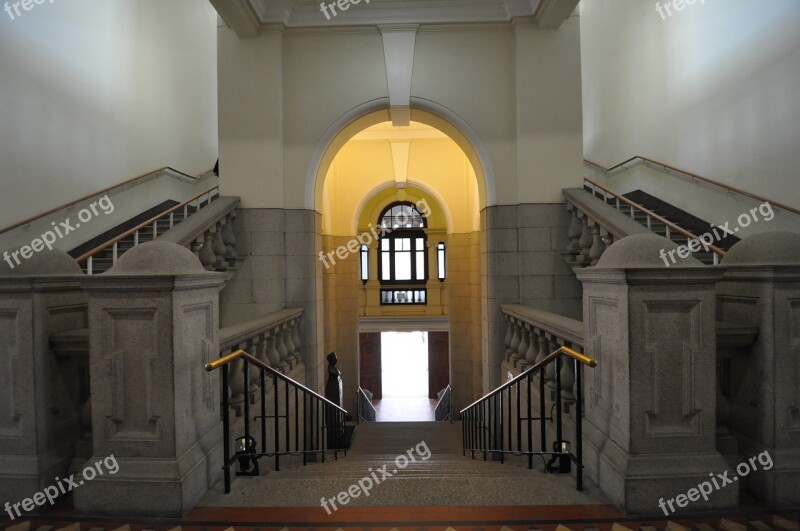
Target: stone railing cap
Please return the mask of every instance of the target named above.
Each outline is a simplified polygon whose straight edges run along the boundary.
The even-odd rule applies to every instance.
[[[121,256],[113,268],[112,268],[101,276],[134,275],[185,275],[208,274],[199,259],[188,249],[172,242],[158,241],[152,241],[134,247]]]
[[[667,267],[664,256],[671,251],[678,249],[678,245],[667,238],[651,233],[645,233],[631,235],[621,239],[612,244],[603,254],[597,263],[596,268],[623,269],[650,268],[663,268]],[[703,267],[703,263],[690,255],[686,258],[680,258],[677,252],[672,252],[676,263],[672,263],[671,257],[667,257],[669,267]]]
[[[0,264],[0,276],[34,276],[57,275],[61,276],[70,275],[83,275],[83,271],[77,262],[65,251],[58,249],[52,249],[33,254],[30,259],[21,260],[21,263],[12,270],[6,263]]]
[[[766,232],[747,237],[733,246],[720,263],[724,266],[755,265],[800,265],[800,234],[792,232]]]

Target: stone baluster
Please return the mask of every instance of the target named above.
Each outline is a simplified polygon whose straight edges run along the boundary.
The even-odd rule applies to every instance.
[[[269,357],[269,334],[265,332],[260,334],[253,340],[255,353],[254,354],[261,362],[271,367],[272,367],[272,363]],[[266,375],[265,373],[266,391],[268,392],[271,388],[273,381],[268,372]],[[260,384],[260,374],[259,376],[259,386]]]
[[[510,347],[513,336],[513,327],[512,322],[510,316],[503,314],[506,322],[506,331],[504,339],[505,355],[505,360],[510,362],[511,358],[512,352]]]
[[[516,320],[512,318],[511,321],[513,328],[513,333],[512,340],[510,345],[511,351],[511,355],[509,361],[515,366],[521,357],[519,353],[519,346],[521,339],[520,324]]]
[[[202,264],[206,270],[213,271],[217,260],[216,255],[213,249],[213,240],[214,236],[213,232],[210,230],[204,233],[202,247],[200,248],[198,256]]]
[[[275,337],[275,341],[276,349],[279,355],[281,362],[281,364],[285,367],[287,371],[292,369],[291,359],[288,357],[288,353],[284,341],[285,324],[274,329]]]
[[[579,243],[581,250],[577,257],[577,262],[579,266],[586,267],[591,263],[590,250],[593,243],[593,239],[588,219],[585,215],[581,217],[582,227],[582,234],[579,240]]]
[[[287,358],[291,361],[292,367],[296,366],[299,361],[298,357],[296,355],[295,344],[294,346],[292,335],[293,321],[286,324],[283,332],[284,344],[287,351]]]
[[[520,325],[520,342],[517,350],[519,357],[515,365],[523,370],[528,364],[527,356],[527,352],[529,347],[529,336],[527,328],[528,324],[522,323]]]
[[[260,381],[260,368],[251,363],[248,370],[250,403],[255,403]],[[239,347],[252,355],[256,356],[256,338],[251,338],[245,342],[245,344]]]
[[[548,344],[545,332],[542,330],[536,330],[536,337],[538,348],[538,352],[535,361],[537,364],[543,361],[549,353],[547,349],[549,345]]]
[[[236,237],[233,224],[235,219],[237,216],[237,211],[232,211],[226,218],[226,222],[223,228],[223,242],[226,248],[225,258],[231,268],[235,267],[239,261],[239,257],[236,248]]]
[[[538,340],[536,332],[534,326],[530,326],[527,328],[528,336],[528,348],[525,355],[528,365],[532,365],[536,363],[537,356],[538,350]]]
[[[301,318],[299,318],[294,321],[294,324],[291,330],[292,334],[292,341],[294,345],[295,349],[295,358],[299,364],[301,362],[303,361],[301,348],[302,346],[300,332]]]
[[[564,253],[567,257],[568,262],[573,263],[577,261],[577,257],[581,250],[580,241],[583,231],[582,222],[575,207],[568,204],[568,208],[571,215],[571,221],[568,233],[569,241]]]
[[[592,266],[596,265],[598,261],[604,252],[605,248],[600,233],[600,226],[596,223],[591,227],[592,243],[589,253],[589,257],[591,258],[591,264]]]
[[[546,368],[545,375],[546,380],[548,388],[555,389],[555,384],[556,366],[555,362],[548,364]],[[548,340],[548,355],[553,352],[557,350],[560,346],[556,337],[551,335]]]
[[[276,344],[276,330],[274,329],[268,333],[266,350],[268,358],[270,362],[270,366],[284,373],[286,372],[286,364],[282,363]]]
[[[229,371],[230,401],[230,406],[236,409],[236,415],[241,416],[241,405],[243,404],[245,391],[245,385],[243,369],[243,360],[240,358],[231,362]]]
[[[224,218],[215,224],[215,227],[212,242],[212,248],[216,257],[216,260],[214,266],[216,270],[224,271],[228,269],[228,265],[225,259],[227,249],[223,237],[223,233],[225,222]]]

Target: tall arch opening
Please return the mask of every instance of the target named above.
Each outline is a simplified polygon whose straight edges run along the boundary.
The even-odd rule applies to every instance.
[[[480,213],[488,201],[484,165],[465,135],[443,119],[423,110],[413,112],[410,126],[394,127],[385,108],[357,118],[335,135],[320,156],[313,197],[314,208],[321,214],[322,307],[325,352],[336,351],[345,382],[345,408],[354,411],[358,385],[373,393],[387,416],[383,420],[415,420],[407,415],[393,419],[391,411],[420,411],[435,406],[439,391],[451,384],[456,405],[465,405],[481,385],[481,326]],[[384,382],[386,389],[415,388],[419,396],[383,396]],[[432,416],[421,413],[416,420],[432,420]],[[389,398],[407,402],[389,405]]]

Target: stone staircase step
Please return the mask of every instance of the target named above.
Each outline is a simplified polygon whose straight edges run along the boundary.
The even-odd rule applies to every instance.
[[[58,529],[55,531],[81,531],[79,523],[74,523],[67,526]]]
[[[692,531],[688,528],[678,523],[673,521],[670,521],[666,524],[665,531]]]
[[[774,528],[760,520],[756,520],[754,521],[748,521],[748,525],[753,528],[757,531],[770,531]]]
[[[780,516],[775,515],[772,519],[772,524],[776,527],[782,529],[794,531],[800,529],[800,525],[796,520],[792,520],[788,518]]]
[[[5,529],[5,531],[29,531],[31,526],[30,522],[24,522],[10,526]]]
[[[706,523],[696,523],[695,525],[694,523],[694,528],[698,531],[718,531],[714,527]]]
[[[720,519],[719,529],[726,531],[747,531],[747,525],[743,524],[727,519]]]

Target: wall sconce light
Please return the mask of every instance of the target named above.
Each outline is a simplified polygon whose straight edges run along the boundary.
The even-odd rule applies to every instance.
[[[446,248],[444,242],[439,242],[437,246],[438,270],[438,279],[441,283],[445,280],[446,276]]]
[[[360,263],[361,279],[364,285],[366,285],[369,279],[369,249],[367,245],[363,244],[362,243],[360,253]]]

